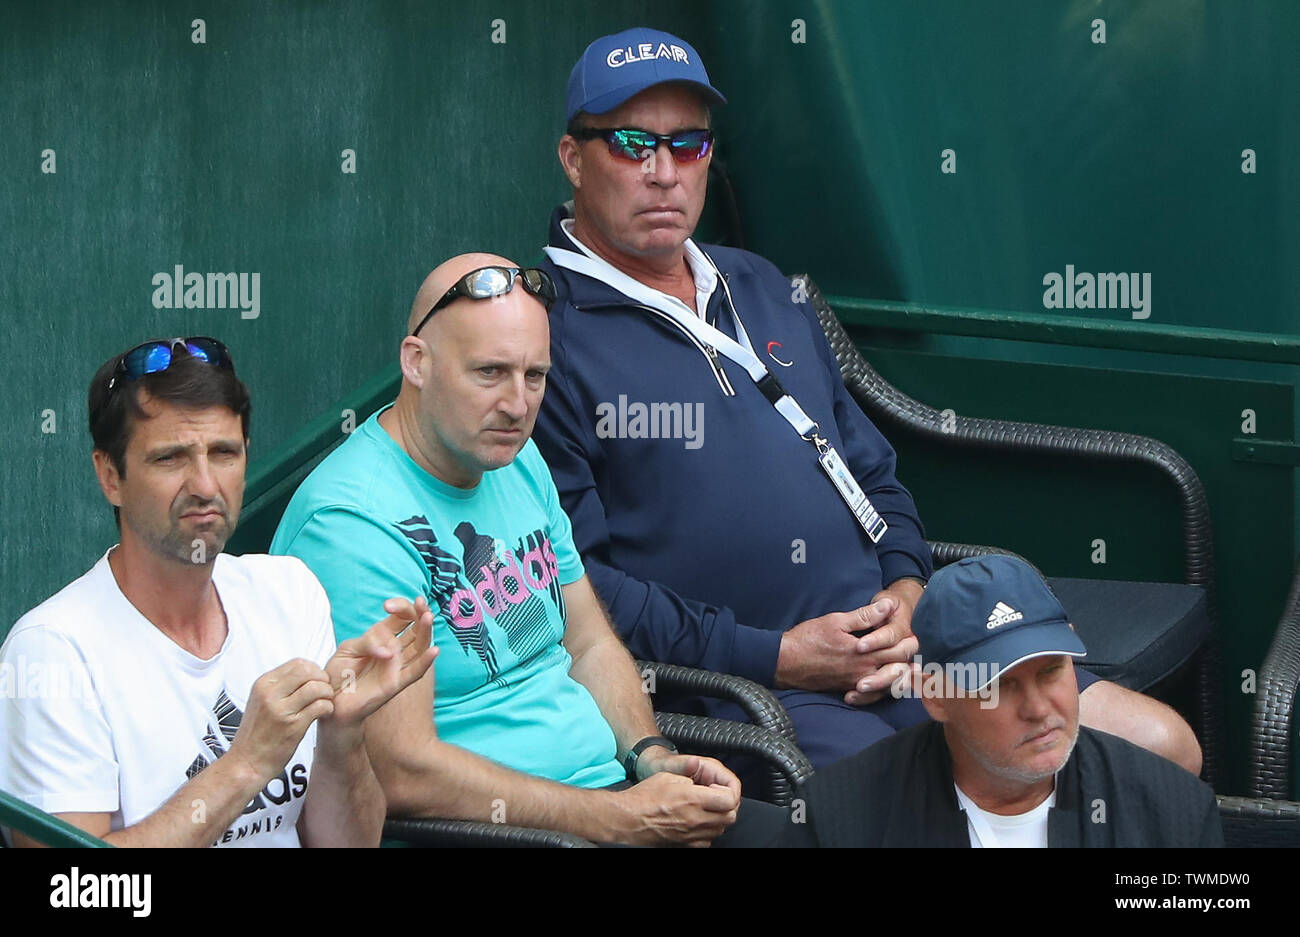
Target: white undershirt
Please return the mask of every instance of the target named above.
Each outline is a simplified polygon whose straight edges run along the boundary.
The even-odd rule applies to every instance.
[[[1024,813],[1016,815],[999,815],[983,810],[954,783],[954,787],[960,805],[965,810],[968,821],[968,832],[972,848],[1048,848],[1048,815],[1056,800],[1055,784],[1053,790],[1041,804]]]
[[[703,316],[709,301],[717,285],[717,276],[713,266],[692,240],[688,238],[684,244],[685,259],[691,271],[695,286],[696,296],[696,309],[691,309],[679,298],[647,286],[645,287],[664,297],[666,301],[675,303],[693,315]],[[573,234],[574,220],[569,218],[561,221],[561,226],[566,235],[581,252],[596,263],[616,272],[621,272],[606,260],[593,252]]]

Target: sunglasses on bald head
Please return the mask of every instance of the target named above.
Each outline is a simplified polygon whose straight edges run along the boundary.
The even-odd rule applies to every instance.
[[[410,334],[415,337],[435,313],[455,300],[462,297],[477,300],[486,300],[509,294],[517,281],[522,282],[526,291],[540,300],[548,312],[557,297],[553,282],[547,273],[539,268],[522,268],[493,265],[473,270],[454,284],[429,311]]]
[[[120,358],[109,383],[110,393],[123,380],[134,381],[146,375],[165,371],[181,356],[189,356],[203,363],[233,371],[233,361],[226,346],[218,340],[208,337],[178,338],[155,340],[142,343],[124,353]]]
[[[710,152],[714,134],[708,129],[696,129],[684,130],[671,134],[658,134],[637,128],[583,128],[572,134],[576,140],[604,139],[612,155],[619,158],[639,162],[643,161],[656,151],[659,145],[666,144],[677,163],[686,163],[702,159]]]

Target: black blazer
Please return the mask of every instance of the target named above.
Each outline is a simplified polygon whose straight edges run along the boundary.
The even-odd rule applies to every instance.
[[[941,723],[927,722],[891,736],[866,750],[817,772],[799,791],[805,811],[801,824],[796,803],[793,823],[780,845],[838,847],[970,847],[966,815],[959,805],[953,786],[951,759]],[[1048,817],[1049,847],[1222,847],[1223,837],[1214,794],[1207,784],[1175,764],[1119,738],[1081,726],[1076,747],[1058,775],[1057,800]]]

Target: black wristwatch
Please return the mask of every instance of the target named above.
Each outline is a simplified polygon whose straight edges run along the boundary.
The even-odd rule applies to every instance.
[[[634,745],[622,761],[628,780],[634,783],[638,781],[636,770],[639,757],[647,749],[654,746],[661,746],[675,753],[679,752],[676,746],[668,739],[661,736],[650,736],[642,739]]]

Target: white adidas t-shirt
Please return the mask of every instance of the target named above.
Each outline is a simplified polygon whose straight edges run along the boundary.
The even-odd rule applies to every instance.
[[[142,616],[120,591],[105,554],[90,571],[20,618],[0,649],[0,788],[47,812],[107,812],[114,831],[138,823],[168,800],[182,784],[229,748],[256,678],[296,657],[324,665],[336,650],[327,594],[304,564],[294,557],[256,555],[216,557],[212,577],[228,621],[228,637],[216,656],[204,661],[185,651]],[[219,846],[299,846],[297,824],[309,780],[316,735],[313,723],[279,777],[272,779],[228,830],[213,830],[212,843]]]
[[[1016,815],[999,815],[984,810],[974,803],[958,786],[954,784],[958,800],[968,819],[968,832],[972,848],[1048,848],[1048,815],[1056,801],[1056,787],[1041,804],[1024,813]]]

